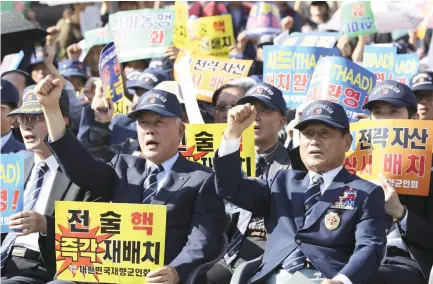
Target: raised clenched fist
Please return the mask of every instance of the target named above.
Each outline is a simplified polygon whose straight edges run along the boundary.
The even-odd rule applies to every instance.
[[[42,106],[46,108],[55,107],[55,106],[59,107],[59,101],[63,87],[61,79],[57,78],[54,78],[50,75],[48,75],[35,86],[34,91],[35,95],[36,95],[39,102]]]
[[[233,140],[239,138],[242,134],[242,132],[246,129],[253,123],[256,118],[257,113],[255,107],[248,103],[248,104],[236,106],[229,110],[228,114],[227,123],[227,127],[224,134],[225,138],[229,140]]]

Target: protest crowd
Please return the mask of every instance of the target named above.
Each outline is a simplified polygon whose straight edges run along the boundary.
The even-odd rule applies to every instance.
[[[312,284],[433,284],[433,44],[433,1],[171,1],[123,1],[109,2],[39,1],[37,12],[33,5],[37,2],[5,1],[1,2],[1,181],[0,204],[1,247],[0,252],[1,284],[137,283],[181,284]],[[55,26],[43,19],[42,12],[49,16],[58,15]]]

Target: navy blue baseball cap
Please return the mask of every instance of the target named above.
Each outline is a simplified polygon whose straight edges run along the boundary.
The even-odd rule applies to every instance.
[[[151,68],[147,68],[140,74],[136,80],[128,80],[125,86],[129,89],[135,89],[139,88],[144,89],[148,91],[151,90],[160,83],[164,81],[167,81],[169,76],[167,71],[161,69]]]
[[[31,85],[24,90],[23,95],[23,103],[21,107],[8,114],[8,116],[23,114],[26,115],[35,115],[43,113],[42,107],[39,102],[35,93],[34,94],[34,89],[36,85]],[[69,116],[69,97],[66,91],[63,88],[59,102],[60,108],[64,116]]]
[[[1,97],[0,96],[1,103],[5,103],[10,104],[15,108],[17,108],[19,103],[19,93],[16,87],[10,82],[6,80],[2,79],[1,80],[1,87],[0,91]]]
[[[373,102],[377,102],[379,101],[391,103],[393,105],[401,107],[406,107],[411,109],[415,111],[417,110],[417,100],[415,95],[411,89],[406,85],[402,83],[396,81],[390,80],[385,80],[385,81],[378,83],[371,91],[369,95],[369,101],[363,105],[362,109],[366,109],[371,110]]]
[[[416,75],[412,78],[410,82],[410,86],[415,95],[420,92],[423,91],[433,91],[433,72],[429,71],[427,72],[421,72]]]
[[[257,101],[261,102],[269,108],[280,111],[285,117],[286,111],[286,103],[283,96],[282,92],[277,88],[269,84],[265,83],[259,83],[248,90],[244,97],[240,98],[235,104],[240,105],[253,102],[253,101]]]
[[[62,76],[67,77],[72,77],[74,76],[84,78],[82,79],[87,80],[88,78],[84,64],[78,60],[64,60],[59,63],[59,72]]]
[[[127,115],[129,118],[136,119],[143,112],[147,111],[151,111],[167,117],[176,117],[183,118],[183,111],[178,99],[176,95],[166,91],[162,90],[150,90],[142,95],[139,99],[134,111]]]
[[[314,122],[320,122],[336,128],[350,130],[349,120],[346,113],[344,109],[340,104],[332,102],[325,100],[318,100],[313,102],[306,106],[302,112],[299,123],[294,128],[300,130],[308,124]]]

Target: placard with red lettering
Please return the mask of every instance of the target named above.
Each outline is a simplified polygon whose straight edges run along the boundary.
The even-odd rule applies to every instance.
[[[0,191],[0,233],[14,232],[8,226],[10,216],[15,214],[23,210],[24,188],[24,154],[1,154],[0,175],[1,186]]]
[[[115,44],[118,57],[120,62],[124,62],[149,58],[163,57],[168,46],[173,44],[174,24],[175,18],[173,9],[142,9],[140,10],[122,11],[110,15],[109,19],[109,23]]]
[[[57,266],[57,279],[64,280],[103,283],[146,283],[146,276],[149,272],[164,266],[165,239],[166,227],[166,206],[162,205],[129,204],[115,203],[56,201],[55,206],[56,215],[55,242]]]
[[[212,102],[212,96],[215,90],[232,80],[248,76],[249,71],[253,62],[252,60],[228,59],[219,57],[203,56],[192,56],[190,63],[190,70],[192,77],[193,84],[197,93],[196,94],[197,99],[208,102]],[[177,82],[181,85],[183,84],[179,80],[179,72],[184,72],[186,71],[177,67],[185,56],[184,52],[180,52],[177,57],[174,70],[174,76]]]
[[[369,113],[361,108],[368,100],[368,95],[375,84],[376,79],[375,75],[357,64],[349,60],[342,57],[327,57],[320,59],[314,72],[308,92],[307,101],[312,102],[318,100],[326,100],[337,103],[343,106],[345,110],[350,122],[358,121],[357,114],[365,114]]]
[[[361,177],[379,184],[385,177],[394,186],[398,194],[428,196],[430,189],[430,183],[432,160],[433,128],[433,121],[405,120],[396,120],[364,120],[350,124],[350,128],[353,138],[353,142],[350,151],[346,154],[345,166],[348,171]]]
[[[369,71],[376,75],[376,83],[379,83],[385,80],[391,79],[390,77],[394,69],[395,59],[397,55],[397,48],[392,46],[381,46],[369,45],[364,47],[363,60],[362,66]]]
[[[304,46],[264,46],[264,64],[263,68],[264,72],[263,81],[276,87],[282,91],[287,107],[292,108],[296,108],[305,101],[313,73],[320,58],[327,56],[339,56],[339,50],[334,48],[306,47]]]

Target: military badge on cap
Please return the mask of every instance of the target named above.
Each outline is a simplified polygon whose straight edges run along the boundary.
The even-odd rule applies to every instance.
[[[333,212],[329,212],[325,217],[325,226],[328,230],[332,231],[337,229],[339,227],[341,220],[341,218],[337,213]]]

